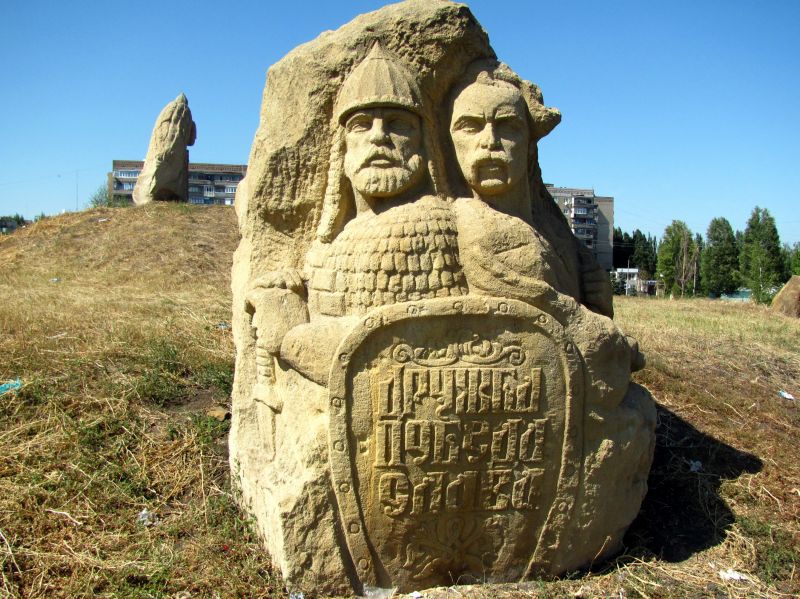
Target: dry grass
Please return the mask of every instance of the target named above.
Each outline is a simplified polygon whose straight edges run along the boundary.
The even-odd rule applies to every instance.
[[[205,415],[211,405],[226,405],[232,373],[233,351],[229,329],[217,326],[230,320],[229,271],[237,234],[231,209],[155,206],[145,208],[96,210],[49,219],[0,241],[0,382],[21,377],[23,390],[0,396],[0,597],[264,597],[286,594],[231,497],[225,452],[226,424]],[[800,593],[799,468],[797,462],[798,404],[778,397],[779,388],[800,396],[800,323],[753,306],[695,301],[620,300],[617,304],[619,324],[640,339],[650,366],[637,376],[660,401],[658,447],[647,500],[627,537],[627,554],[593,572],[555,581],[493,587],[457,587],[426,591],[425,597],[784,596]],[[747,581],[722,581],[718,572],[731,568],[747,575]],[[136,522],[144,508],[155,515],[151,526]]]

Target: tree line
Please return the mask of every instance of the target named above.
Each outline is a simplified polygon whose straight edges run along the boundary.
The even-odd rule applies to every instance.
[[[658,243],[653,236],[646,236],[638,229],[631,235],[615,227],[613,264],[615,269],[629,267],[640,269],[640,279],[653,279],[663,283],[665,293],[680,297],[700,295],[716,297],[734,292],[741,287],[749,287],[753,299],[758,302],[768,302],[777,290],[794,274],[800,275],[800,243],[795,243],[793,247],[781,244],[774,219],[767,209],[756,206],[747,222],[744,232],[734,230],[725,217],[715,218],[710,222],[704,239],[699,233],[693,233],[683,221],[673,220]]]

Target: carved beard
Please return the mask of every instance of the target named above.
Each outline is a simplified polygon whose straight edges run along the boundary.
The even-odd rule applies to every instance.
[[[367,198],[374,197],[391,197],[401,194],[416,185],[421,179],[424,172],[422,155],[415,154],[406,160],[400,157],[393,156],[395,166],[387,167],[380,167],[372,166],[367,163],[359,165],[354,169],[346,154],[345,159],[345,174],[350,180],[355,190]]]

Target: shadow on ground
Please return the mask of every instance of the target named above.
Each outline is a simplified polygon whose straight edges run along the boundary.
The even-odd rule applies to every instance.
[[[650,553],[668,562],[680,562],[698,552],[720,543],[725,537],[735,517],[718,492],[723,481],[734,479],[745,473],[758,473],[764,464],[754,455],[740,451],[703,433],[665,407],[657,405],[658,420],[654,461],[648,481],[648,491],[639,514],[627,532],[624,541],[631,554]]]

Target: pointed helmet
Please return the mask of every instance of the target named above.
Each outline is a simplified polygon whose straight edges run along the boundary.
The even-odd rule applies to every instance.
[[[383,49],[377,40],[369,53],[357,67],[347,77],[339,93],[334,110],[334,115],[339,123],[343,123],[347,116],[356,109],[381,106],[394,106],[407,109],[419,115],[422,107],[420,90],[415,79],[407,68],[395,57]]]

